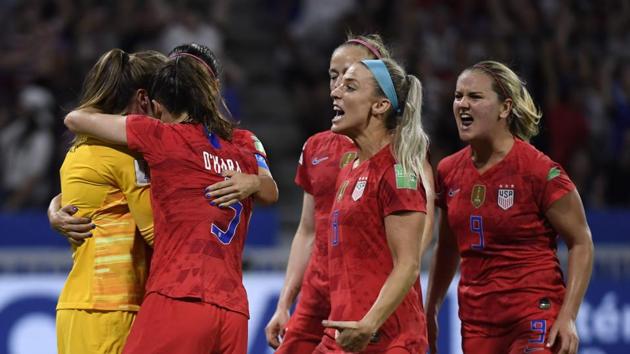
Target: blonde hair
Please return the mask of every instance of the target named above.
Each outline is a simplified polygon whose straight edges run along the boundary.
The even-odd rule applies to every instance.
[[[153,76],[162,65],[166,62],[167,58],[161,53],[154,51],[145,51],[129,54],[120,49],[112,49],[101,56],[97,62],[88,72],[84,81],[79,102],[77,109],[94,108],[104,113],[115,114],[123,113],[133,98],[137,89],[149,89]],[[87,136],[76,136],[72,143],[73,146],[77,146],[86,141]]]
[[[403,68],[391,59],[382,59],[392,80],[399,104],[399,109],[395,110],[393,105],[386,114],[385,124],[387,129],[393,130],[394,136],[392,145],[393,153],[398,163],[402,165],[404,172],[410,171],[423,180],[427,180],[423,166],[427,153],[430,139],[423,129],[422,120],[422,85],[419,79],[412,75],[407,75]],[[374,78],[376,87],[380,96],[386,97],[379,85]]]
[[[391,54],[388,48],[386,47],[382,38],[379,34],[376,33],[360,35],[355,35],[349,31],[346,36],[346,41],[337,47],[338,48],[346,46],[356,46],[361,47],[366,50],[368,54],[365,58],[376,59],[391,58]]]
[[[480,71],[491,77],[493,81],[493,89],[497,94],[501,102],[507,99],[512,99],[512,108],[510,114],[507,119],[508,127],[511,133],[526,141],[537,135],[539,131],[539,124],[542,117],[542,112],[535,104],[530,94],[527,89],[524,81],[512,70],[506,65],[496,61],[492,61],[488,60],[477,63],[465,70],[471,71],[476,70]]]

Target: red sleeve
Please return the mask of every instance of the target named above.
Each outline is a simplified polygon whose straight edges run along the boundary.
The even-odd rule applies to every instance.
[[[161,161],[164,156],[164,147],[168,142],[165,136],[164,124],[157,119],[142,115],[128,115],[126,122],[127,143],[129,148],[142,153],[147,162],[154,163]]]
[[[445,168],[443,161],[439,163],[437,170],[436,185],[436,201],[435,199],[436,206],[444,210],[448,209],[447,208],[446,198],[446,194],[444,182]]]
[[[540,207],[542,211],[547,211],[553,203],[564,196],[568,193],[576,188],[563,168],[557,163],[548,158],[547,158],[540,171],[537,175],[539,179],[538,181],[538,185],[542,186],[539,199],[540,201]]]
[[[378,193],[378,199],[381,205],[381,209],[384,217],[399,211],[413,211],[426,212],[426,196],[422,181],[418,180],[414,175],[408,174],[405,176],[398,172],[395,165],[391,165],[385,172],[380,182]]]
[[[308,163],[306,162],[310,161],[310,151],[312,148],[311,140],[309,139],[303,146],[301,154],[299,160],[295,179],[295,183],[306,192],[312,195],[313,194],[311,182],[309,174]]]
[[[253,132],[243,129],[235,129],[233,132],[233,136],[232,141],[235,145],[239,146],[256,155],[256,154],[261,156],[267,159],[266,152],[262,143]]]

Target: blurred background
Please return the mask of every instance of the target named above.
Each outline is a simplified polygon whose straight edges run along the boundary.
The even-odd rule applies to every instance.
[[[331,52],[345,40],[346,33],[380,33],[407,70],[420,78],[424,86],[424,124],[432,139],[431,154],[433,163],[461,148],[451,110],[455,78],[462,69],[484,58],[505,62],[520,74],[544,113],[540,135],[531,142],[564,166],[578,187],[585,204],[596,247],[596,261],[592,283],[578,320],[582,354],[627,353],[630,346],[630,89],[630,0],[396,0],[179,0],[0,0],[0,223],[0,353],[54,353],[54,304],[72,261],[66,241],[50,230],[44,213],[49,199],[59,192],[59,170],[71,138],[61,121],[66,112],[74,107],[85,74],[99,56],[115,46],[130,52],[152,48],[166,53],[179,43],[202,42],[219,54],[223,67],[223,94],[235,118],[258,135],[266,147],[281,196],[275,207],[256,209],[246,249],[246,281],[252,302],[250,353],[266,353],[261,330],[274,309],[292,237],[299,219],[302,192],[292,183],[301,147],[307,136],[329,128],[332,114],[327,71]],[[445,353],[458,353],[459,343],[455,301],[451,294],[444,308],[441,346]],[[427,270],[431,254],[423,259],[423,270]],[[566,262],[566,249],[560,248],[561,260]],[[32,341],[33,335],[46,340]]]

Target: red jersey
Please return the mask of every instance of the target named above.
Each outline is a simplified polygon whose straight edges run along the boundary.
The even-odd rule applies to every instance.
[[[265,158],[267,157],[263,145],[254,133],[248,130],[244,129],[234,129],[231,142],[235,145],[245,149],[250,153],[259,155]]]
[[[357,151],[355,145],[348,137],[330,131],[326,131],[311,136],[304,145],[300,159],[295,179],[295,183],[305,191],[313,196],[315,204],[315,227],[316,233],[314,249],[311,258],[311,262],[326,262],[327,248],[327,233],[329,226],[328,220],[335,195],[334,185],[341,168],[357,157]]]
[[[552,306],[561,306],[565,291],[562,273],[556,254],[556,233],[545,218],[545,213],[554,202],[575,188],[562,168],[530,144],[516,138],[513,147],[504,159],[481,175],[473,165],[471,148],[467,147],[441,161],[438,167],[438,204],[447,212],[449,225],[457,239],[461,262],[461,275],[458,291],[460,317],[463,323],[477,326],[480,335],[500,335],[501,328],[509,328],[504,324],[513,323],[539,310],[540,301],[545,298],[551,301]]]
[[[412,174],[403,173],[402,166],[397,164],[388,145],[371,158],[354,168],[350,163],[340,173],[337,180],[337,191],[330,216],[329,237],[329,267],[331,306],[330,320],[358,321],[369,311],[393,268],[392,256],[388,245],[385,226],[385,217],[398,211],[411,211],[426,212],[426,196],[421,182]],[[405,348],[411,353],[418,353],[426,348],[426,332],[425,321],[419,294],[420,286],[412,286],[403,301],[378,330],[378,340],[368,346],[365,352],[377,352],[396,347]],[[328,346],[334,339],[334,330],[327,329],[324,340]]]
[[[174,298],[195,298],[248,316],[248,306],[246,293],[242,283],[242,252],[253,205],[252,198],[248,198],[228,208],[221,208],[210,205],[204,196],[204,189],[209,185],[224,180],[220,173],[224,170],[229,169],[256,175],[258,170],[256,160],[251,151],[239,147],[214,135],[208,136],[201,124],[164,124],[157,120],[145,116],[129,115],[126,123],[128,146],[142,153],[150,168],[152,184],[151,195],[155,227],[155,238],[154,253],[147,283],[147,293],[156,292]]]

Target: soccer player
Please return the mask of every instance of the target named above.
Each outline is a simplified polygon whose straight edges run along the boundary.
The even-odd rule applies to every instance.
[[[326,333],[314,353],[360,352],[365,353],[424,353],[427,346],[425,322],[418,283],[421,236],[424,227],[426,206],[424,189],[421,181],[428,142],[421,123],[422,90],[420,81],[414,76],[406,75],[402,68],[390,59],[378,60],[363,60],[352,65],[343,76],[341,84],[334,89],[331,94],[336,115],[332,121],[332,131],[352,138],[358,153],[342,170],[337,178],[336,193],[329,220],[328,267],[331,308],[329,320],[323,321]]]
[[[284,283],[275,312],[265,329],[270,346],[277,349],[276,353],[312,353],[322,338],[324,331],[321,321],[327,319],[330,311],[327,280],[327,233],[329,226],[328,219],[335,192],[333,187],[339,170],[356,156],[356,149],[351,139],[345,136],[326,131],[312,136],[305,142],[294,182],[304,190],[303,202],[300,223],[293,239]],[[373,59],[390,56],[379,35],[366,36],[351,36],[333,52],[330,63],[329,74],[331,91],[338,85],[343,75],[351,64],[362,59]],[[296,299],[299,292],[300,296],[295,311],[289,319],[289,311]]]
[[[351,139],[346,136],[327,131],[312,135],[304,145],[295,181],[304,191],[301,219],[292,243],[285,280],[275,312],[265,329],[269,344],[279,353],[312,353],[322,338],[324,331],[321,321],[327,319],[330,311],[329,304],[327,269],[328,218],[335,193],[333,186],[340,169],[356,157],[357,150]],[[331,57],[329,72],[331,91],[340,84],[343,75],[351,64],[364,59],[390,58],[389,52],[378,33],[358,36],[349,35],[346,41],[336,48]],[[426,181],[432,187],[433,181],[431,170],[427,160],[425,167],[430,180]],[[299,294],[299,300],[289,321],[289,310]],[[429,234],[432,230],[432,222],[427,222],[425,226]],[[432,215],[433,206],[428,204],[428,213]],[[423,242],[429,241],[431,237],[424,237]]]
[[[512,70],[497,61],[483,61],[464,70],[458,77],[453,104],[453,110],[460,138],[470,145],[442,160],[438,167],[438,181],[439,205],[442,210],[439,237],[432,267],[426,308],[431,352],[437,354],[437,314],[448,287],[459,265],[461,274],[458,290],[459,314],[462,324],[463,350],[465,354],[486,353],[576,353],[578,345],[575,320],[591,275],[593,254],[593,244],[580,197],[574,185],[561,167],[527,142],[537,131],[541,116],[524,84]],[[568,279],[566,288],[556,253],[556,236],[561,234],[569,249]]]
[[[277,197],[277,187],[272,177],[267,173],[269,169],[266,160],[266,154],[263,146],[259,139],[250,131],[242,129],[233,129],[233,141],[238,145],[253,152],[259,164],[259,175],[250,175],[227,170],[223,172],[226,180],[207,187],[207,197],[221,206],[228,206],[253,194],[256,200],[262,204],[268,204],[274,202],[274,196]],[[73,205],[67,205],[61,208],[61,194],[51,200],[48,211],[48,215],[51,226],[65,236],[72,243],[78,246],[87,238],[92,236],[91,231],[94,225],[89,218],[72,216],[79,210]],[[214,54],[208,47],[195,43],[179,45],[170,52],[168,56],[190,54],[203,60],[218,77],[220,72],[220,66]],[[221,99],[221,104],[227,109]],[[131,111],[126,111],[130,113],[139,113]]]
[[[149,183],[144,161],[125,147],[117,146],[78,134],[67,154],[60,171],[63,203],[76,205],[79,209],[77,216],[91,219],[82,219],[93,236],[82,245],[82,238],[73,245],[73,265],[58,300],[56,321],[58,354],[81,353],[120,353],[142,300],[147,271],[147,245],[153,244],[153,221],[148,188]],[[150,104],[146,90],[153,74],[167,59],[158,52],[148,51],[131,54],[115,49],[104,54],[90,70],[83,85],[79,106],[111,113],[150,113]]]
[[[155,114],[161,121],[138,115],[121,116],[96,113],[80,110],[69,113],[64,122],[72,131],[97,137],[115,144],[128,145],[130,149],[142,153],[151,170],[152,186],[151,194],[155,223],[155,246],[151,270],[147,284],[147,294],[129,336],[123,353],[155,353],[174,352],[197,353],[246,353],[248,309],[246,293],[242,283],[242,250],[251,213],[253,198],[248,197],[227,207],[222,207],[206,200],[206,185],[225,180],[224,171],[231,170],[255,175],[259,170],[258,161],[251,152],[232,142],[233,123],[223,117],[219,107],[218,82],[212,68],[200,58],[191,54],[175,54],[159,71],[149,93]]]

